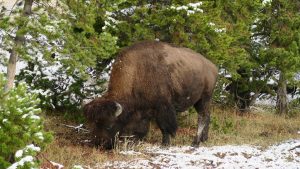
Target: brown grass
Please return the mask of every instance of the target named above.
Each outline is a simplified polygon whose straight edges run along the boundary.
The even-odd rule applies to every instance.
[[[300,138],[300,134],[296,133],[300,130],[300,113],[296,116],[292,118],[288,118],[276,115],[272,112],[258,112],[247,114],[242,116],[230,109],[222,109],[214,107],[212,112],[212,116],[208,141],[202,144],[202,146],[210,146],[232,144],[236,145],[245,144],[258,145],[263,147],[286,140]],[[46,159],[63,164],[67,168],[72,168],[73,165],[79,164],[88,168],[91,166],[97,166],[97,164],[102,164],[107,161],[124,160],[134,158],[134,156],[126,156],[119,153],[122,150],[127,150],[131,149],[138,150],[143,150],[145,146],[149,146],[149,144],[154,144],[159,145],[161,141],[161,135],[159,130],[156,125],[152,123],[148,134],[143,143],[133,144],[129,140],[124,144],[119,144],[118,148],[112,151],[108,151],[96,149],[81,141],[89,138],[86,134],[78,133],[74,130],[63,126],[61,124],[79,125],[74,122],[65,120],[62,116],[46,116],[46,128],[54,132],[55,140],[47,148],[43,153]],[[171,139],[171,145],[190,145],[196,131],[196,124],[197,114],[182,113],[178,118],[180,122],[176,137]],[[43,163],[47,163],[45,159]]]

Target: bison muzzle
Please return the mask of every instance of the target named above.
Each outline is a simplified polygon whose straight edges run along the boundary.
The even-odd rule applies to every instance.
[[[84,106],[84,113],[88,121],[91,126],[96,146],[101,144],[108,148],[113,148],[116,134],[123,135],[132,134],[137,138],[143,138],[148,132],[150,120],[155,120],[162,133],[162,144],[167,146],[170,142],[170,136],[175,136],[177,128],[176,116],[176,112],[181,112],[186,110],[193,105],[198,113],[198,126],[196,135],[193,142],[194,147],[199,145],[200,141],[207,141],[210,118],[209,106],[217,77],[218,71],[215,65],[203,56],[189,49],[176,47],[169,45],[170,44],[154,41],[143,41],[135,44],[121,51],[113,64],[107,92],[101,97],[96,99]]]

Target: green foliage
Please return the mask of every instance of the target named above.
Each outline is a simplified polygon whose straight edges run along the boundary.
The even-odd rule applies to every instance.
[[[222,73],[219,81],[225,83],[219,83],[226,86],[227,93],[219,89],[223,94],[223,99],[226,95],[225,103],[234,103],[231,105],[237,105],[240,110],[244,110],[248,109],[252,100],[257,98],[252,97],[251,93],[260,93],[260,90],[266,85],[267,79],[265,77],[264,70],[258,62],[257,64],[257,52],[254,50],[252,34],[253,35],[252,27],[260,11],[259,11],[262,4],[259,0],[252,1],[246,0],[240,0],[236,1],[215,1],[215,14],[218,19],[226,25],[226,34],[230,40],[226,42],[230,44],[225,49],[226,54],[219,57]]]
[[[285,1],[281,0],[274,0],[264,6],[263,11],[260,16],[260,20],[258,21],[256,30],[265,40],[261,49],[260,48],[260,53],[264,63],[266,63],[269,69],[274,69],[278,71],[283,72],[288,79],[291,80],[294,78],[295,73],[299,72],[300,54],[300,41],[299,43],[300,35],[300,21],[299,10],[300,2],[292,0]]]
[[[29,18],[18,14],[23,11],[18,9],[13,9],[13,16],[0,18],[1,26],[0,30],[4,32],[2,37],[3,43],[2,50],[9,51],[14,41],[14,37],[7,33],[12,32],[21,35],[25,35],[24,45],[17,50],[20,59],[28,65],[17,77],[18,81],[24,81],[29,84],[32,91],[38,93],[43,108],[53,108],[62,110],[77,111],[80,106],[83,99],[89,97],[94,96],[102,92],[103,79],[99,75],[104,73],[109,62],[106,60],[111,60],[117,52],[118,48],[117,44],[117,38],[107,31],[103,29],[95,22],[107,19],[106,13],[110,10],[115,10],[114,5],[123,1],[116,1],[106,2],[104,6],[100,6],[98,1],[90,1],[90,2],[70,0],[57,2],[55,6],[49,6],[47,0],[38,2],[43,5],[33,7],[33,12]],[[97,77],[92,84],[86,84],[87,79],[91,77]],[[8,61],[1,57],[0,62],[5,65]],[[15,19],[6,19],[11,17]],[[10,30],[17,30],[16,32]]]
[[[213,116],[211,119],[211,129],[220,133],[225,134],[231,133],[234,132],[235,128],[235,125],[233,119],[229,118],[225,118],[221,120]]]
[[[38,161],[35,157],[42,147],[43,149],[51,140],[52,136],[48,133],[43,130],[43,121],[39,115],[42,109],[38,108],[39,100],[36,96],[27,92],[27,87],[24,83],[20,84],[16,87],[6,93],[4,91],[5,80],[4,79],[3,74],[0,74],[0,143],[1,141],[0,150],[0,168],[5,168],[11,165],[11,163],[16,163],[12,165],[19,165],[23,168],[29,168],[36,167]],[[25,161],[28,160],[23,166],[21,161]]]
[[[300,99],[298,98],[299,99],[292,100],[289,104],[289,110],[287,116],[292,118],[297,117],[300,113],[300,105],[299,107],[300,103]]]
[[[257,97],[265,93],[269,95],[273,94],[277,84],[268,85],[269,78],[277,81],[276,74],[283,71],[289,83],[296,84],[294,77],[299,70],[300,36],[299,2],[292,0],[287,1],[281,0],[274,0],[266,5],[260,0],[248,0],[226,1],[221,0],[196,2],[192,0],[174,1],[106,0],[92,0],[88,1],[68,0],[59,1],[54,5],[47,5],[47,0],[39,0],[39,6],[34,7],[32,17],[24,17],[18,14],[22,9],[15,9],[12,13],[14,19],[4,15],[0,19],[0,29],[5,32],[2,36],[4,46],[0,46],[5,51],[9,51],[12,46],[14,37],[7,33],[25,35],[26,39],[24,44],[18,51],[21,60],[25,61],[28,65],[18,77],[18,81],[24,81],[30,85],[31,90],[36,91],[40,97],[43,108],[52,108],[62,110],[77,111],[81,104],[83,99],[93,97],[105,91],[103,85],[107,79],[102,77],[110,69],[109,65],[118,52],[120,48],[131,45],[137,41],[157,39],[180,46],[190,48],[202,54],[218,65],[220,73],[213,100],[219,103],[236,105],[241,109],[247,109]],[[7,61],[4,57],[0,57],[0,64],[6,65]]]
[[[288,81],[293,83],[296,74],[300,71],[299,67],[300,59],[300,44],[299,42],[300,26],[299,22],[300,18],[299,11],[300,3],[299,1],[289,0],[286,1],[282,0],[274,0],[264,5],[262,12],[259,17],[255,31],[258,37],[262,39],[259,50],[259,55],[264,64],[266,69],[273,70],[273,74],[272,75],[276,81],[278,85],[277,102],[277,107],[280,113],[284,113],[288,112],[285,108],[281,109],[280,107],[288,107],[286,102],[287,96],[284,94],[279,94],[280,91],[286,91],[286,85]],[[280,78],[273,76],[279,74]]]

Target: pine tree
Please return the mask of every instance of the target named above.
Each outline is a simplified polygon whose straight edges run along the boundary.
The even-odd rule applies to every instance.
[[[38,159],[36,157],[37,153],[41,151],[41,148],[44,148],[46,144],[50,142],[52,136],[48,133],[44,132],[43,127],[43,119],[39,116],[41,111],[38,107],[39,101],[36,96],[27,92],[27,86],[24,84],[19,84],[17,87],[13,88],[6,92],[4,89],[6,82],[3,74],[1,72],[0,77],[0,143],[0,168],[5,168],[9,167],[14,168],[29,168],[37,167],[38,163]]]
[[[226,26],[226,33],[230,40],[227,49],[227,55],[221,56],[220,60],[223,60],[222,67],[225,70],[221,71],[226,74],[226,79],[228,84],[226,88],[229,90],[231,96],[235,104],[241,112],[248,112],[251,105],[253,104],[260,93],[261,83],[260,78],[256,78],[255,76],[259,75],[259,65],[253,56],[255,55],[254,50],[252,46],[252,35],[253,33],[251,28],[253,24],[257,17],[261,4],[260,0],[251,1],[253,0],[246,0],[230,1],[218,0],[214,3],[216,14],[216,18],[220,18],[220,22],[223,22]]]
[[[273,0],[266,4],[260,17],[258,23],[257,31],[263,40],[264,39],[261,49],[260,57],[264,60],[268,68],[275,71],[277,82],[277,101],[276,106],[278,114],[288,114],[287,86],[288,82],[292,82],[295,76],[295,74],[299,72],[300,62],[300,10],[299,12],[300,5],[300,1],[296,0]]]
[[[42,100],[42,104],[45,108],[78,109],[83,99],[87,97],[91,94],[100,93],[103,89],[97,86],[86,86],[85,83],[89,76],[97,77],[104,72],[111,59],[117,51],[118,47],[116,44],[117,38],[112,35],[107,31],[103,30],[101,25],[97,25],[96,21],[106,19],[106,12],[110,10],[117,1],[106,2],[98,1],[74,1],[70,0],[64,1],[59,1],[55,4],[49,5],[46,0],[39,0],[34,3],[30,17],[25,17],[19,13],[25,10],[25,5],[23,9],[13,9],[10,16],[4,15],[0,20],[0,27],[1,31],[6,32],[2,35],[3,45],[0,47],[5,51],[14,51],[14,56],[18,56],[18,61],[26,62],[27,66],[17,77],[17,81],[26,81],[30,86],[32,91],[37,93]],[[13,39],[22,39],[22,45],[12,45],[16,41]],[[97,80],[102,84],[103,79]],[[96,69],[98,74],[93,73]],[[22,38],[17,38],[20,34]],[[19,28],[18,31],[13,31]]]

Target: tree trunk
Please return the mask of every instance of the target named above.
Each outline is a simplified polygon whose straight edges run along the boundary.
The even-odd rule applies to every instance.
[[[287,114],[288,112],[288,107],[287,90],[287,81],[283,72],[281,72],[280,75],[278,83],[277,95],[276,110],[277,114],[283,115],[281,114]]]
[[[19,30],[23,27],[21,26],[26,26],[21,24],[16,33],[16,36],[14,40],[14,45],[11,51],[9,61],[7,68],[7,83],[5,87],[5,91],[11,90],[9,89],[13,88],[16,71],[16,66],[18,58],[18,54],[17,49],[20,48],[25,39],[23,34],[20,35]],[[25,2],[23,10],[23,17],[27,17],[31,14],[31,10],[33,2],[33,0],[25,0]]]

